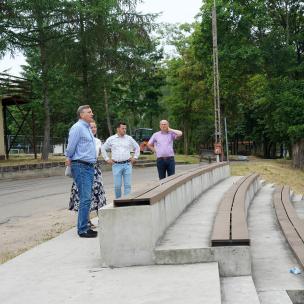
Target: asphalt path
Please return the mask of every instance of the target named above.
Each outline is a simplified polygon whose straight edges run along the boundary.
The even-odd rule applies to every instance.
[[[55,176],[57,177],[35,178],[23,180],[0,181],[0,225],[4,225],[15,220],[22,221],[22,218],[28,218],[42,214],[48,213],[55,211],[67,209],[72,179],[62,176]],[[157,171],[156,167],[148,167],[146,168],[134,168],[133,173],[133,180],[132,185],[134,191],[139,190],[154,180],[158,180]],[[108,200],[110,202],[113,198],[113,179],[111,171],[103,172],[103,179]],[[191,169],[200,166],[198,164],[194,165],[176,165],[176,172],[179,172]]]

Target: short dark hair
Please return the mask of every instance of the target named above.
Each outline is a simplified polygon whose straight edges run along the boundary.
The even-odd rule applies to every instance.
[[[125,122],[121,121],[120,121],[116,123],[116,128],[118,128],[122,125],[128,126],[127,125]]]
[[[84,109],[88,109],[91,107],[88,105],[81,105],[77,110],[77,115],[79,119],[80,117],[80,113],[82,113]]]

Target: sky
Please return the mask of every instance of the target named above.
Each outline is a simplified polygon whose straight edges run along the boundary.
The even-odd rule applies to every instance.
[[[195,17],[199,12],[200,8],[202,4],[202,0],[145,0],[144,2],[138,5],[138,11],[145,13],[161,13],[160,17],[157,20],[157,22],[174,23],[180,23],[193,22]],[[12,75],[19,76],[22,70],[20,65],[26,64],[23,55],[19,53],[13,56],[12,58],[10,54],[5,55],[0,62],[0,72],[8,73]]]

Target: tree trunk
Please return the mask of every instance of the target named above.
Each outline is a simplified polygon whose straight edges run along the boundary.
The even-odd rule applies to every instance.
[[[239,143],[238,145],[239,141],[238,134],[236,136],[236,153],[234,154],[238,155],[239,153]]]
[[[149,126],[151,128],[153,128],[153,117],[152,113],[150,113]]]
[[[85,27],[82,14],[80,14],[80,33],[82,61],[81,65],[82,67],[83,88],[83,103],[85,104],[89,104],[89,91],[88,72],[88,68],[87,49],[87,43],[85,35]]]
[[[113,135],[111,122],[110,119],[109,107],[108,102],[108,97],[107,90],[108,89],[104,88],[104,99],[106,115],[107,123],[109,134],[111,136]]]
[[[188,155],[189,151],[188,140],[188,126],[186,121],[184,124],[184,132],[183,136],[184,142],[184,154],[187,155]]]
[[[276,157],[276,152],[277,148],[276,145],[277,147],[276,143],[274,143],[271,150],[271,158],[275,159]]]
[[[266,139],[264,137],[263,144],[263,155],[265,159],[268,159],[269,157],[269,149],[271,146],[271,142],[269,145]]]
[[[280,158],[283,158],[284,156],[284,145],[282,144],[280,144]]]
[[[293,167],[296,168],[303,169],[304,167],[304,139],[302,139],[293,144],[292,149],[292,157]]]
[[[44,135],[42,152],[41,159],[46,161],[48,158],[50,143],[50,108],[49,104],[48,87],[48,71],[46,59],[46,47],[44,43],[41,43],[39,47],[40,47],[40,55],[42,74],[42,83],[43,97],[44,119]]]

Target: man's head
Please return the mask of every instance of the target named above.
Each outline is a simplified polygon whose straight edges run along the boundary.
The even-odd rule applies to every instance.
[[[94,116],[92,111],[89,105],[83,105],[78,108],[77,113],[78,118],[79,118],[89,123],[93,121],[93,116]]]
[[[127,126],[125,122],[119,121],[121,122],[118,122],[116,126],[117,134],[120,136],[124,136],[126,134]]]
[[[169,122],[166,120],[161,120],[160,123],[160,127],[161,131],[166,132],[168,132],[169,126]]]

